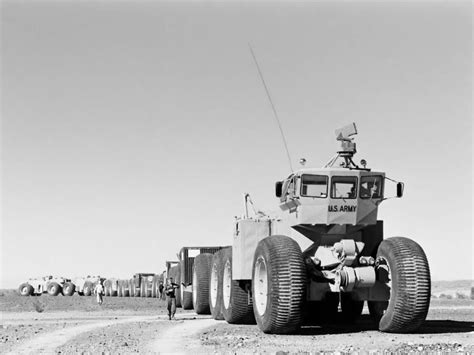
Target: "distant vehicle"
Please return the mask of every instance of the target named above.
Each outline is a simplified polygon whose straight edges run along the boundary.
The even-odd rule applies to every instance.
[[[23,283],[19,286],[19,291],[20,295],[25,296],[36,295],[40,295],[44,293],[48,293],[50,295],[55,296],[62,293],[63,287],[66,282],[70,282],[70,280],[62,277],[54,277],[49,275],[41,278],[30,278],[27,282]]]

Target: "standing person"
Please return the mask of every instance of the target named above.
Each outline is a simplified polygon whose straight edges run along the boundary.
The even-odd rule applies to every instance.
[[[170,321],[175,316],[176,308],[176,302],[175,289],[180,288],[178,287],[180,286],[173,282],[173,278],[169,277],[171,278],[167,279],[167,283],[165,289],[165,293],[167,297],[167,306],[169,318]]]
[[[99,280],[96,285],[94,289],[94,294],[96,294],[97,303],[102,306],[103,300],[104,289],[102,285],[102,281]]]
[[[163,294],[164,286],[162,281],[160,281],[159,288],[159,299],[162,299],[163,298]]]

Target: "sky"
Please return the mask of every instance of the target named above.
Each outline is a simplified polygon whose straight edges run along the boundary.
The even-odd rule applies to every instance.
[[[472,279],[472,175],[472,10],[470,1],[401,2],[391,1],[227,1],[215,2],[193,1],[5,1],[1,1],[1,256],[0,287],[14,288],[28,278],[51,274],[72,277],[91,274],[129,279],[135,272],[161,272],[182,246],[231,245],[234,216],[243,214],[243,193],[248,192],[260,210],[278,210],[278,201],[274,196],[274,183],[290,174],[282,139],[247,44],[252,44],[276,107],[294,166],[304,156],[308,166],[322,167],[339,148],[333,130],[354,121],[358,127],[356,160],[367,159],[368,166],[406,184],[404,198],[384,201],[378,211],[385,224],[385,236],[407,236],[421,244],[427,254],[433,280]]]

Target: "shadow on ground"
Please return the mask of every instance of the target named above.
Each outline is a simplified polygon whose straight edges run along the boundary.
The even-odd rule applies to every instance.
[[[340,334],[357,333],[369,331],[377,331],[378,328],[369,315],[363,315],[356,323],[348,324],[341,321],[340,322],[323,324],[308,323],[302,326],[301,330],[294,335],[319,335]],[[474,331],[474,322],[446,320],[427,320],[415,334],[432,334],[455,333],[466,333]]]

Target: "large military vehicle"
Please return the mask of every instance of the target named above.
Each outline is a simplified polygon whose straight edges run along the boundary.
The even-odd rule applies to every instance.
[[[429,308],[430,292],[430,272],[426,256],[420,245],[405,237],[383,238],[383,221],[376,219],[380,203],[392,197],[403,197],[404,184],[386,177],[384,172],[371,170],[363,159],[359,166],[352,161],[357,149],[352,137],[358,132],[354,123],[336,131],[337,140],[341,143],[341,150],[322,168],[308,168],[304,166],[276,184],[275,194],[278,199],[281,216],[272,217],[260,211],[250,216],[249,207],[253,205],[248,194],[244,196],[245,214],[236,219],[232,246],[219,251],[211,258],[205,255],[194,260],[195,276],[203,282],[193,282],[193,299],[196,312],[209,312],[203,300],[207,295],[214,319],[224,319],[231,323],[256,323],[264,333],[291,333],[299,329],[306,315],[312,314],[316,317],[335,317],[340,306],[345,321],[354,321],[360,316],[365,302],[379,329],[385,332],[411,332],[417,330],[425,319]],[[309,239],[311,245],[303,249],[295,239],[289,236],[291,230]],[[393,188],[393,196],[386,196],[390,184]],[[201,304],[196,304],[196,298],[201,298]]]
[[[70,282],[71,280],[61,277],[54,277],[49,275],[41,278],[30,278],[27,282],[23,283],[19,286],[19,291],[20,295],[25,296],[36,295],[40,295],[44,293],[47,293],[52,296],[56,296],[61,293],[66,282]]]
[[[152,297],[153,291],[156,288],[154,280],[156,280],[156,273],[136,273],[130,281],[129,286],[129,292],[131,297]]]

